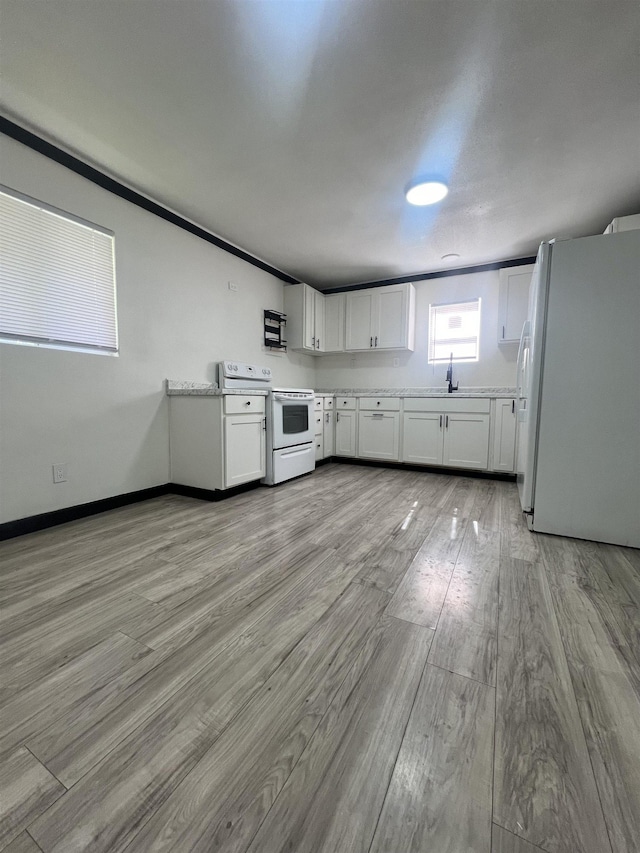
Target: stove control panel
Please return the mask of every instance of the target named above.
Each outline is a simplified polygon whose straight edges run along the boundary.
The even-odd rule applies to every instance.
[[[272,373],[271,368],[253,365],[234,361],[222,361],[219,366],[219,376],[221,388],[225,385],[224,380],[236,380],[251,381],[255,383],[255,387],[262,387],[262,383],[269,384],[272,379]]]

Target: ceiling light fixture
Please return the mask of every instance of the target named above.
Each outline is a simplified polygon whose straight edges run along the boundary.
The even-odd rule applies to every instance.
[[[448,194],[448,188],[446,184],[439,180],[419,180],[421,181],[409,185],[405,191],[406,198],[409,203],[418,206],[424,206],[434,204],[442,200]]]

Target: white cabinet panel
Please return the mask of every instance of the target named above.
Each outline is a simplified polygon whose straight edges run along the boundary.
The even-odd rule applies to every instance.
[[[225,487],[227,488],[260,479],[265,476],[265,454],[264,417],[259,415],[242,415],[225,415],[224,422],[225,460]]]
[[[285,285],[284,292],[284,307],[287,318],[287,341],[290,349],[318,355],[323,351],[325,323],[324,304],[324,298],[323,294],[305,284]]]
[[[488,469],[489,427],[489,415],[483,414],[445,414],[445,421],[443,455],[443,464],[449,466],[484,470]]]
[[[403,448],[402,461],[409,463],[429,465],[442,465],[443,451],[443,431],[444,415],[440,413],[428,412],[405,412],[403,419]]]
[[[333,411],[328,410],[323,413],[324,420],[323,427],[323,459],[335,455],[335,421]]]
[[[355,457],[356,453],[356,413],[354,409],[345,411],[343,410],[336,412],[335,437],[335,453],[342,456]]]
[[[345,293],[324,295],[324,338],[323,351],[327,353],[344,352],[345,348]]]
[[[409,301],[410,291],[408,286],[404,285],[379,288],[378,301],[377,333],[375,342],[378,349],[413,349],[413,341],[409,344]],[[412,328],[416,323],[412,320]]]
[[[358,457],[395,461],[399,460],[399,414],[391,412],[380,412],[367,411],[359,413],[358,432]]]
[[[346,293],[346,325],[345,346],[346,350],[369,350],[373,345],[373,290],[362,290]]]
[[[496,399],[492,415],[493,442],[492,447],[492,470],[508,473],[514,472],[515,465],[516,427],[515,400],[509,399]]]
[[[527,318],[529,291],[533,269],[533,265],[528,265],[500,269],[499,303],[498,342],[503,343],[519,342],[524,323]]]

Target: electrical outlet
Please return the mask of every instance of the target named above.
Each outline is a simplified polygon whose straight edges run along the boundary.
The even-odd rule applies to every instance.
[[[393,367],[395,368],[400,366],[400,360],[398,357],[394,357],[393,362]]]
[[[228,281],[228,289],[231,291],[237,292],[238,291],[238,287],[237,283],[232,281]]]
[[[57,463],[59,464],[53,464],[52,468],[53,476],[53,480],[54,484],[57,483],[67,482],[67,464]]]

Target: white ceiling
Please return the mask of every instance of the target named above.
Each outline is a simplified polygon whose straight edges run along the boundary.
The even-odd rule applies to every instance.
[[[79,0],[0,0],[0,95],[3,114],[286,273],[321,288],[485,263],[534,254],[541,239],[599,233],[613,216],[640,211],[640,2],[621,0]],[[433,208],[411,208],[404,199],[404,186],[423,173],[442,174],[450,184],[449,197]],[[459,259],[441,260],[446,253],[459,253]]]

